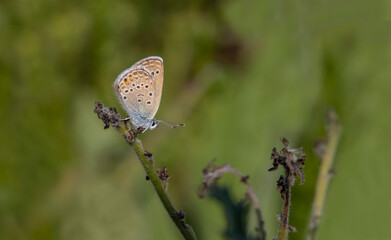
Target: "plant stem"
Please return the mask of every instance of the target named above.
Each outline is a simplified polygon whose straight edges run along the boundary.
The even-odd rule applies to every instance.
[[[328,115],[329,122],[327,128],[328,137],[327,142],[326,150],[323,155],[322,153],[320,171],[317,182],[311,215],[309,223],[308,231],[307,240],[311,240],[315,239],[316,232],[322,215],[329,182],[332,176],[333,166],[336,151],[342,130],[342,128],[340,125],[334,112],[329,112]]]
[[[197,238],[191,226],[185,223],[185,218],[183,210],[176,211],[167,194],[162,185],[162,183],[158,175],[154,166],[154,161],[151,154],[145,151],[140,140],[136,138],[137,131],[132,129],[129,124],[126,123],[116,111],[114,108],[104,108],[103,104],[97,102],[96,104],[95,111],[100,119],[102,119],[105,124],[105,128],[111,125],[122,135],[134,151],[139,160],[143,167],[146,173],[148,178],[154,187],[162,203],[172,220],[175,224],[181,233],[185,240],[196,240]]]
[[[279,234],[278,235],[278,240],[285,240],[288,238],[288,234],[290,230],[289,227],[289,215],[290,211],[291,193],[291,186],[289,186],[286,191],[285,194],[285,198],[283,202],[283,209],[280,222]],[[290,182],[290,180],[289,178],[291,177],[288,169],[286,169],[286,173],[285,175],[288,182]]]
[[[165,208],[168,213],[182,234],[185,239],[197,239],[191,226],[187,224],[182,220],[178,216],[178,212],[174,208],[169,198],[162,185],[154,167],[154,161],[147,158],[144,154],[144,150],[142,146],[141,141],[135,138],[130,144],[144,168],[159,197]]]
[[[291,199],[291,189],[294,185],[296,180],[296,176],[299,176],[301,180],[300,183],[303,184],[304,182],[304,174],[302,170],[304,166],[306,156],[302,148],[297,149],[293,149],[289,148],[289,141],[285,138],[281,138],[282,142],[284,146],[280,152],[277,152],[277,148],[273,148],[270,159],[273,161],[273,167],[268,170],[270,171],[274,171],[278,169],[278,166],[282,166],[285,170],[285,176],[281,175],[277,183],[277,188],[280,192],[283,203],[283,209],[281,214],[279,214],[280,224],[278,235],[278,240],[287,240],[289,232],[296,232],[295,228],[289,225],[289,219]]]

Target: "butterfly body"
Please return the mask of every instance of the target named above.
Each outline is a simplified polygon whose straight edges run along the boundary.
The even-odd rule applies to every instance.
[[[116,79],[114,83],[114,87],[117,97],[128,114],[132,123],[136,128],[153,129],[157,127],[158,122],[154,117],[159,107],[162,93],[164,68],[163,67],[163,59],[156,56],[151,56],[141,60],[122,72]]]

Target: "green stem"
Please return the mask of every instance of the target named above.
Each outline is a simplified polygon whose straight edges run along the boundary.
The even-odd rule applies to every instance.
[[[340,125],[334,112],[331,112],[329,117],[332,118],[328,126],[328,138],[326,150],[321,160],[321,164],[318,177],[313,204],[309,225],[308,230],[307,240],[311,240],[315,239],[316,232],[322,215],[328,187],[332,174],[333,165],[336,151],[342,130],[342,128]]]
[[[132,129],[131,129],[130,125],[126,123],[116,111],[114,108],[105,108],[102,103],[96,102],[95,110],[94,111],[98,116],[103,121],[105,125],[105,129],[111,125],[122,135],[134,151],[141,163],[150,181],[154,187],[162,203],[172,220],[175,224],[181,233],[185,240],[196,240],[197,238],[191,226],[185,223],[185,217],[183,211],[176,211],[171,202],[166,192],[158,175],[154,166],[154,161],[151,154],[147,153],[143,148],[140,140],[136,139],[134,135],[138,132]]]
[[[124,137],[135,152],[152,184],[162,203],[172,220],[175,224],[181,233],[185,240],[193,240],[197,239],[192,227],[184,222],[184,219],[181,219],[170,200],[168,194],[165,192],[161,182],[157,173],[156,172],[153,159],[149,159],[145,154],[145,150],[144,150],[140,140],[136,138],[133,139],[133,141],[129,141],[126,136],[128,130],[122,123],[118,130]]]
[[[169,215],[180,231],[185,239],[197,239],[191,226],[187,224],[178,217],[177,212],[174,208],[169,198],[162,185],[154,167],[154,161],[147,158],[144,154],[144,150],[142,146],[141,141],[135,138],[130,144],[137,156],[144,168],[160,199]]]

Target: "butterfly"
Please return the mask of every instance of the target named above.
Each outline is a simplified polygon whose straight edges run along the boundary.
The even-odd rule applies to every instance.
[[[184,126],[184,124],[177,124],[155,119],[154,117],[158,110],[161,100],[164,76],[163,58],[156,56],[150,56],[137,62],[129,68],[120,73],[114,82],[114,88],[117,96],[121,104],[130,117],[124,120],[130,120],[135,127],[144,129],[143,132],[148,129],[155,129],[161,122],[173,128],[180,126]]]

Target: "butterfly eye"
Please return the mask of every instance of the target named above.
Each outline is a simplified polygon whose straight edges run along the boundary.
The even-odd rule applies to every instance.
[[[158,125],[156,121],[157,120],[152,120],[152,122],[150,128],[151,130],[155,129]]]

